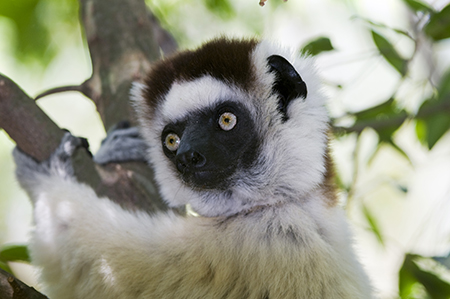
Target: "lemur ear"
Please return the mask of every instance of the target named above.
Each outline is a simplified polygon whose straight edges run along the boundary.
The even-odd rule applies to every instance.
[[[275,73],[276,77],[275,82],[273,86],[273,92],[278,94],[280,97],[278,108],[283,116],[283,121],[286,121],[288,119],[287,112],[287,108],[290,102],[295,99],[301,97],[305,99],[307,95],[307,89],[306,84],[298,73],[292,65],[284,58],[278,55],[273,55],[267,58],[270,69],[269,71]]]

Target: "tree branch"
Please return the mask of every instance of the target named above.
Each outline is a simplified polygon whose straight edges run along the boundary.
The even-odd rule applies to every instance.
[[[90,97],[90,91],[87,84],[88,81],[85,81],[84,83],[80,85],[66,86],[58,87],[50,89],[36,96],[34,100],[36,101],[46,96],[58,93],[70,91],[77,91],[83,93],[85,96]]]
[[[38,161],[42,161],[48,158],[58,145],[63,135],[63,131],[41,110],[31,98],[27,95],[10,79],[0,74],[0,125],[16,143],[18,147]]]
[[[16,278],[12,275],[5,271],[0,268],[0,297],[4,299],[12,298],[13,299],[48,299],[47,297],[37,291],[33,288],[28,286],[24,283]]]

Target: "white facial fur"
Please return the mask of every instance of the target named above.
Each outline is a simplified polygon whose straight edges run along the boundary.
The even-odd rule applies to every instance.
[[[172,206],[180,206],[188,203],[200,214],[206,216],[230,215],[259,206],[285,201],[299,201],[321,183],[325,172],[324,157],[327,145],[328,118],[324,104],[325,99],[320,91],[320,86],[311,59],[307,58],[296,59],[295,56],[279,47],[264,42],[258,44],[251,55],[251,60],[256,74],[254,83],[247,92],[209,76],[186,82],[175,82],[171,87],[162,104],[152,119],[152,123],[148,124],[145,115],[149,110],[136,88],[133,95],[141,123],[142,132],[149,144],[149,160],[154,166],[157,180],[164,199]],[[225,100],[241,102],[252,113],[261,141],[261,153],[254,168],[237,174],[240,183],[233,187],[231,197],[220,192],[210,190],[199,192],[182,183],[176,170],[163,153],[160,136],[164,126],[171,122],[179,121],[191,113]],[[288,107],[288,120],[283,123],[277,110],[278,100],[277,96],[272,94],[272,86],[276,76],[268,71],[267,58],[275,54],[288,59],[306,83],[308,90],[308,95],[306,99],[299,98],[292,101]]]

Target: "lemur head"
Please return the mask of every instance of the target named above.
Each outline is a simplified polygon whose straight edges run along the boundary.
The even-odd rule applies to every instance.
[[[136,84],[132,93],[142,133],[149,146],[148,157],[154,168],[163,198],[172,206],[189,204],[200,214],[206,216],[228,216],[260,206],[281,203],[285,201],[300,201],[308,194],[322,185],[327,174],[326,166],[328,119],[315,70],[309,58],[296,58],[293,54],[268,43],[251,40],[232,40],[220,38],[209,42],[194,51],[185,51],[155,63],[143,84]]]

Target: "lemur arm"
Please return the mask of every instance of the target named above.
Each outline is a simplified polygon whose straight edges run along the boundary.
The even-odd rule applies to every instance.
[[[106,198],[99,198],[91,187],[76,181],[74,177],[70,157],[82,144],[81,140],[66,132],[60,145],[48,160],[39,163],[16,148],[13,153],[17,168],[16,173],[20,183],[30,196],[34,207],[34,219],[35,225],[29,245],[33,264],[42,267],[42,279],[49,288],[45,292],[55,298],[138,298],[132,292],[149,288],[149,282],[154,281],[165,271],[170,271],[172,261],[162,257],[166,252],[180,247],[172,242],[178,242],[174,235],[175,230],[177,236],[185,230],[184,219],[170,212],[151,217],[146,212],[129,212]],[[136,287],[123,287],[133,283]]]

